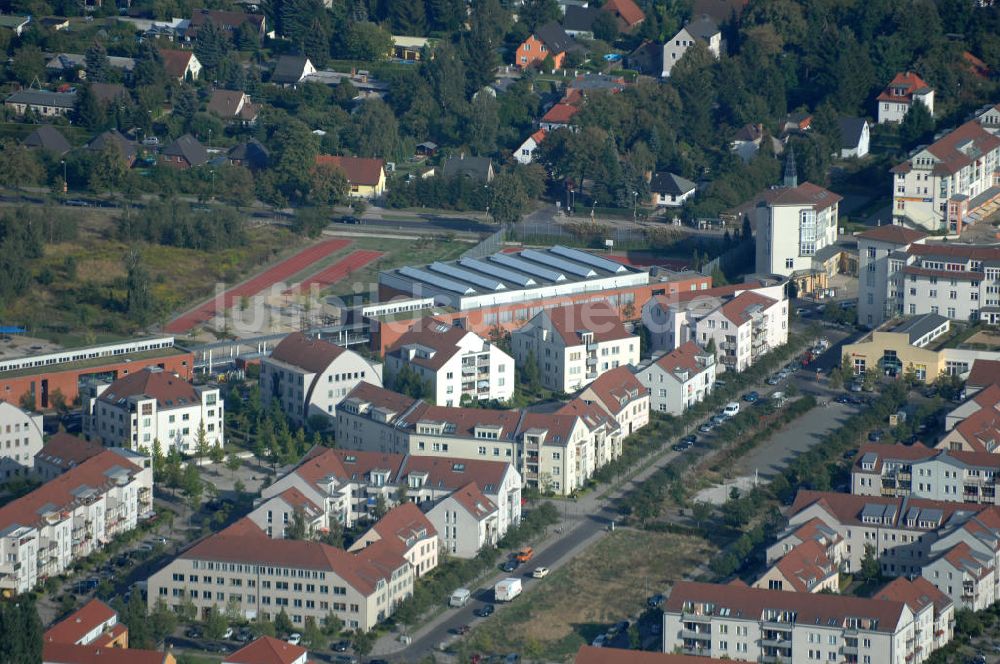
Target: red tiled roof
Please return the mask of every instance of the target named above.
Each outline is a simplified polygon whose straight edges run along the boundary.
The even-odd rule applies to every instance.
[[[665,371],[674,374],[685,371],[694,376],[708,368],[698,363],[697,358],[710,355],[693,341],[688,341],[656,361],[656,365]]]
[[[201,398],[191,383],[171,373],[146,368],[115,380],[99,397],[100,401],[110,404],[116,404],[122,400],[134,397],[143,397],[155,399],[160,410],[183,406],[187,407],[201,403]]]
[[[457,502],[472,516],[479,521],[496,512],[498,508],[493,502],[480,491],[479,486],[474,482],[472,482],[452,494],[452,498]]]
[[[314,447],[293,472],[314,485],[332,476],[344,481],[362,479],[374,469],[388,470],[393,477],[398,473],[405,456],[375,452],[334,449]]]
[[[158,651],[97,646],[85,646],[57,643],[44,643],[42,660],[47,664],[164,664],[167,660],[167,654]]]
[[[827,555],[825,548],[816,539],[808,539],[796,546],[778,561],[775,566],[795,592],[811,592],[813,586],[837,571]]]
[[[805,490],[799,490],[788,515],[795,515],[814,505],[819,506],[840,524],[859,526],[863,525],[860,516],[865,505],[895,505],[895,516],[891,527],[900,527],[906,516],[902,509],[904,502],[908,509],[915,507],[921,510],[930,509],[941,511],[942,523],[946,523],[956,511],[979,513],[988,506],[944,501],[938,501],[908,497],[892,497],[856,495],[837,492],[828,492]]]
[[[899,102],[910,102],[913,94],[918,91],[929,88],[928,84],[918,75],[913,72],[906,72],[904,73],[897,73],[891,82],[878,97],[878,101]],[[904,95],[898,95],[894,93],[896,88],[904,88]]]
[[[828,208],[842,200],[842,197],[824,188],[809,182],[805,182],[794,188],[784,188],[767,191],[766,199],[772,205],[801,205],[809,206],[818,211]]]
[[[910,265],[903,267],[903,273],[916,276],[931,277],[971,281],[982,281],[985,277],[983,272],[964,271],[933,270]]]
[[[433,525],[420,509],[413,502],[404,502],[389,510],[372,528],[382,539],[391,544],[401,552],[405,552],[417,542],[437,536],[437,532]]]
[[[881,472],[884,460],[895,460],[911,462],[928,459],[938,454],[942,451],[930,448],[918,443],[911,445],[880,443],[868,443],[861,444],[854,462],[852,472]],[[873,469],[867,470],[862,469],[862,459],[869,453],[877,454],[878,458]]]
[[[109,606],[100,600],[95,598],[48,629],[44,634],[43,640],[47,643],[78,644],[92,631],[117,619],[117,612]]]
[[[586,387],[583,391],[592,391],[603,407],[612,414],[616,415],[634,401],[647,395],[647,390],[628,366],[620,366],[603,373]]]
[[[633,0],[609,0],[600,8],[614,14],[622,19],[626,24],[630,28],[645,20],[645,14]]]
[[[927,147],[926,150],[939,160],[933,167],[932,174],[937,175],[952,175],[971,164],[982,155],[1000,146],[1000,138],[986,130],[977,120],[970,120]],[[967,145],[971,146],[976,149],[968,154],[960,148]],[[907,161],[899,166],[905,165],[907,169],[912,168],[912,161]]]
[[[316,160],[316,165],[327,164],[340,168],[345,173],[348,183],[352,185],[371,186],[377,186],[381,178],[385,164],[384,160],[377,158],[367,158],[343,156],[317,155]]]
[[[762,619],[766,610],[788,610],[797,613],[796,622],[801,625],[846,625],[847,618],[873,619],[872,631],[894,633],[903,613],[904,604],[896,602],[829,594],[809,594],[743,587],[731,584],[727,585],[681,581],[676,583],[664,608],[664,613],[680,613],[686,602],[715,604],[715,616],[723,609],[728,609],[730,619]]]
[[[256,640],[225,658],[222,664],[291,664],[299,659],[308,652],[306,649],[269,636],[261,636]]]
[[[535,132],[531,135],[531,137],[537,145],[540,145],[544,139],[547,133],[545,129],[540,128]]]
[[[64,470],[71,468],[102,452],[105,448],[101,445],[63,432],[57,432],[50,437],[39,452],[35,456],[36,461],[40,459],[57,466]]]
[[[517,430],[521,415],[520,411],[434,406],[422,402],[406,416],[405,423],[408,428],[414,428],[418,422],[433,423],[448,423],[454,425],[453,435],[457,436],[474,437],[474,433],[477,426],[495,426],[501,428],[498,440],[512,440]]]
[[[163,62],[165,72],[170,76],[174,78],[179,78],[184,76],[190,62],[194,55],[193,51],[186,51],[167,49],[160,49],[159,53]]]
[[[308,514],[317,514],[321,512],[321,508],[305,495],[298,489],[294,487],[289,487],[276,496],[281,499],[287,504],[293,508],[301,508]]]
[[[969,545],[964,542],[960,542],[947,551],[943,557],[946,560],[957,569],[961,571],[967,571],[978,579],[985,578],[993,569],[989,562],[977,557]]]
[[[822,543],[828,547],[833,544],[842,540],[843,538],[831,528],[820,518],[814,517],[804,523],[795,530],[793,534],[801,541],[811,539]],[[830,535],[826,531],[833,531]]]
[[[946,244],[938,243],[922,243],[912,245],[907,252],[913,255],[949,257],[970,260],[1000,260],[1000,245],[993,245],[950,243]],[[1000,145],[1000,139],[997,144]]]
[[[289,567],[333,572],[363,595],[371,594],[380,580],[388,581],[391,571],[385,568],[395,564],[394,570],[408,563],[402,557],[386,555],[379,561],[360,558],[340,549],[320,542],[269,538],[250,520],[245,517],[228,528],[201,541],[179,556],[184,559],[262,564],[279,564]]]
[[[398,415],[402,414],[418,403],[418,400],[363,381],[357,384],[345,398],[369,403],[374,407],[382,408],[392,411]]]
[[[545,445],[557,445],[565,447],[569,444],[571,435],[578,419],[577,415],[537,413],[525,413],[519,433],[525,434],[530,429],[544,430],[548,432],[545,438]]]
[[[132,475],[140,472],[140,468],[112,450],[105,450],[50,481],[28,494],[0,508],[0,531],[13,525],[32,526],[41,522],[45,513],[56,512],[76,505],[80,499],[76,494],[79,489],[86,488],[103,491],[117,485],[115,481],[108,474],[117,469],[128,471]]]
[[[949,597],[935,587],[932,583],[922,576],[917,576],[912,580],[902,577],[897,577],[874,595],[875,599],[880,599],[905,603],[915,615],[927,606],[933,604],[938,612],[953,603]]]
[[[541,122],[557,124],[568,124],[573,117],[579,112],[579,107],[564,103],[557,103],[548,110],[542,118]]]
[[[396,476],[396,482],[401,483],[410,473],[426,473],[427,486],[439,489],[456,490],[473,482],[486,493],[496,493],[510,469],[510,463],[506,461],[499,461],[454,459],[450,457],[414,455],[405,457]]]
[[[969,375],[966,381],[966,386],[977,387],[984,387],[983,391],[976,395],[978,397],[988,390],[995,389],[1000,393],[1000,360],[993,360],[975,359]]]
[[[316,374],[319,374],[326,370],[333,361],[346,351],[346,349],[321,339],[311,338],[300,332],[295,332],[285,337],[274,349],[271,354],[271,358]]]
[[[580,647],[574,659],[574,664],[707,664],[713,661],[709,658],[699,656],[620,649],[614,648],[589,646],[585,645]]]
[[[759,306],[764,309],[768,308],[778,301],[751,291],[747,291],[740,294],[730,301],[722,305],[721,310],[722,314],[729,320],[737,325],[743,324],[750,320],[750,310],[755,307]]]
[[[470,332],[458,326],[449,324],[432,317],[425,317],[415,323],[391,346],[386,350],[386,354],[398,355],[401,359],[405,359],[408,363],[426,367],[435,371],[439,369],[459,351],[458,343],[462,341]],[[406,356],[404,352],[406,346],[418,345],[436,351],[431,357],[415,356],[411,358]]]
[[[887,224],[861,233],[856,237],[903,245],[907,245],[927,237],[926,233],[913,229],[909,229],[897,224]]]
[[[541,312],[542,324],[561,336],[566,346],[584,345],[580,333],[585,332],[593,332],[593,343],[598,343],[631,338],[635,336],[626,330],[616,310],[606,301],[601,300],[597,302],[588,302],[552,308]]]
[[[618,423],[607,410],[596,402],[588,402],[579,397],[572,400],[555,412],[559,415],[568,415],[580,418],[592,432],[603,426],[606,426],[613,430],[620,429]]]

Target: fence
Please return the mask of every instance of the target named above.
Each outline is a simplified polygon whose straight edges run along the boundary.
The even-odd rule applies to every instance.
[[[505,233],[505,229],[499,229],[483,239],[477,244],[463,253],[461,258],[481,258],[501,251],[503,245]]]
[[[592,234],[568,229],[555,224],[527,224],[522,222],[514,227],[511,232],[511,239],[518,242],[543,245],[558,244],[588,248],[605,248],[605,240],[613,240],[615,249],[641,249],[648,248],[649,243],[645,230],[641,228],[616,228],[606,224],[596,223]]]
[[[755,260],[755,244],[753,239],[743,241],[729,249],[717,257],[705,263],[700,270],[703,275],[710,275],[717,268],[728,277],[735,277],[753,271]]]

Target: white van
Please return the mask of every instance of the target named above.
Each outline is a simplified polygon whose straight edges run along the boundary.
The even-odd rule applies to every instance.
[[[737,402],[731,402],[727,404],[722,412],[723,415],[727,417],[733,417],[737,415],[740,411],[740,404]]]
[[[450,597],[449,602],[449,607],[462,607],[467,604],[471,596],[470,590],[463,588],[459,588],[454,591]]]

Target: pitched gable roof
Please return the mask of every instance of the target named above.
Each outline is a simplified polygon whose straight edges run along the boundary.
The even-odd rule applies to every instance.
[[[770,307],[778,301],[751,291],[746,291],[737,296],[730,301],[722,305],[721,312],[726,318],[737,325],[743,324],[747,322],[751,319],[751,314],[756,310]]]
[[[654,174],[650,183],[650,191],[660,194],[675,195],[683,195],[693,191],[696,187],[695,183],[671,172],[658,172]]]
[[[491,515],[498,511],[496,504],[482,493],[475,482],[472,482],[456,491],[450,496],[472,516],[479,522]]]
[[[709,368],[705,363],[698,361],[702,357],[711,357],[709,353],[692,341],[688,341],[675,349],[659,358],[654,364],[663,370],[675,376],[687,371],[689,378]]]
[[[402,555],[419,541],[425,540],[436,536],[437,532],[433,525],[416,504],[409,502],[404,502],[389,510],[372,528],[382,540],[394,548]]]
[[[818,211],[828,208],[842,200],[842,197],[824,188],[809,182],[805,182],[793,188],[781,188],[772,190],[767,193],[766,200],[772,205],[800,205],[809,206]]]
[[[311,338],[300,332],[294,332],[285,337],[272,351],[271,358],[316,374],[320,374],[328,368],[331,363],[347,350],[322,339]]]
[[[92,94],[100,104],[108,104],[120,100],[130,100],[130,95],[126,88],[119,84],[114,83],[92,82],[88,84]]]
[[[57,466],[64,471],[76,466],[90,458],[100,453],[104,450],[103,446],[63,432],[58,432],[47,439],[41,450],[35,456],[35,461],[41,460]]]
[[[921,576],[917,576],[912,580],[902,577],[897,577],[874,595],[874,598],[905,603],[915,615],[928,606],[933,604],[938,612],[953,604],[952,600],[925,578]]]
[[[931,89],[928,85],[919,75],[914,72],[906,72],[902,73],[897,73],[890,83],[878,96],[878,101],[889,102],[910,102],[913,94]],[[897,90],[902,90],[903,94],[897,94]]]
[[[966,382],[967,386],[975,388],[981,388],[989,386],[1000,386],[1000,360],[994,360],[976,359],[973,364],[972,368]]]
[[[174,407],[187,407],[201,403],[200,394],[191,383],[173,374],[159,370],[152,370],[147,368],[130,374],[113,382],[99,397],[99,401],[110,404],[116,404],[133,397],[152,398],[156,400],[158,409],[168,409]]]
[[[69,142],[58,129],[50,125],[41,125],[23,140],[22,145],[27,147],[43,149],[54,153],[60,156],[69,151],[72,147]]]
[[[703,41],[707,42],[714,36],[720,32],[718,25],[712,18],[704,15],[688,23],[684,28],[690,35]]]
[[[588,302],[546,309],[535,318],[544,327],[559,335],[567,346],[576,346],[584,343],[582,335],[587,332],[592,333],[593,343],[598,343],[631,338],[635,336],[626,330],[616,310],[605,300],[594,302]]]
[[[91,632],[117,620],[117,612],[109,606],[97,598],[91,600],[83,606],[49,628],[44,634],[43,641],[48,643],[79,644]]]
[[[838,118],[838,128],[841,148],[849,149],[853,148],[857,148],[863,136],[864,130],[867,125],[867,120],[860,118]]]
[[[269,636],[262,636],[251,643],[223,659],[223,664],[292,664],[308,654],[306,649]]]
[[[338,167],[345,173],[349,185],[376,186],[381,182],[385,161],[377,158],[367,158],[344,156],[318,155],[316,159],[316,165],[326,164]]]
[[[887,224],[858,234],[857,237],[861,238],[893,243],[901,245],[907,245],[927,237],[927,234],[919,230],[906,228],[900,225],[894,224]]]
[[[418,320],[391,346],[386,351],[386,355],[393,355],[405,359],[408,363],[426,367],[432,370],[439,369],[460,351],[458,345],[470,332],[458,326],[449,324],[431,317]],[[433,352],[429,357],[418,354],[409,355],[406,351],[407,347],[418,346]]]
[[[42,660],[47,664],[165,664],[168,660],[168,655],[163,652],[148,650],[99,646],[53,643],[44,643]]]
[[[206,107],[207,111],[225,119],[236,118],[251,120],[257,116],[258,107],[251,103],[248,95],[242,91],[226,90],[214,90]]]
[[[592,32],[594,20],[600,15],[600,9],[595,7],[587,7],[576,5],[566,6],[565,13],[562,23],[564,29],[576,32]]]
[[[602,10],[610,12],[622,20],[629,29],[640,23],[645,19],[645,14],[633,0],[609,0],[602,5]]]
[[[272,83],[281,84],[292,84],[297,83],[302,80],[307,66],[312,64],[306,56],[281,55],[277,60],[274,70],[270,79]]]
[[[555,55],[566,52],[576,45],[573,39],[565,33],[564,29],[557,23],[553,21],[537,28],[534,33],[535,37],[545,45],[549,52]]]
[[[124,137],[117,129],[113,129],[99,134],[86,144],[86,149],[99,152],[104,150],[106,146],[111,145],[118,151],[124,161],[129,164],[133,162],[138,152],[138,144]]]
[[[169,156],[181,157],[191,166],[197,166],[208,162],[208,153],[205,147],[190,134],[185,134],[171,143],[163,149],[162,154]]]
[[[620,366],[603,373],[582,391],[593,393],[604,408],[614,416],[628,407],[631,403],[647,394],[647,390],[628,366]]]
[[[782,576],[792,587],[792,591],[810,593],[816,585],[837,571],[827,554],[825,547],[815,539],[807,539],[795,547],[779,560],[775,565]]]
[[[165,72],[170,76],[177,79],[182,78],[186,73],[193,58],[196,59],[193,51],[187,51],[168,49],[159,49]]]

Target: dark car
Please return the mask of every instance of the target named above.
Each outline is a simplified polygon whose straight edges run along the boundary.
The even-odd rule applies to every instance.
[[[877,442],[881,441],[884,435],[883,431],[878,429],[871,431],[868,435],[868,440],[871,442]]]
[[[852,399],[849,395],[843,394],[837,396],[835,400],[837,403],[844,404],[848,404],[852,403]]]
[[[342,640],[331,644],[331,649],[337,652],[346,652],[350,647],[350,642],[346,640]]]
[[[485,605],[475,610],[475,615],[485,618],[491,616],[495,611],[495,606],[491,604],[485,604]]]
[[[680,442],[690,446],[695,444],[697,441],[697,436],[694,434],[690,434],[683,437]]]
[[[759,393],[755,391],[751,391],[743,396],[743,400],[749,403],[754,403],[759,400]]]
[[[657,594],[647,599],[647,606],[651,608],[656,608],[661,606],[665,601],[665,596],[662,594]]]
[[[516,570],[519,564],[517,560],[512,558],[504,562],[501,566],[501,570],[508,573],[512,572]]]
[[[623,620],[615,624],[609,631],[609,633],[614,634],[621,634],[627,631],[631,623],[627,620]]]
[[[382,659],[372,659],[371,661],[370,659],[368,664],[389,664],[388,660]]]
[[[689,449],[692,446],[683,442],[679,442],[672,446],[672,450],[678,452],[683,452]]]
[[[331,661],[335,664],[358,664],[359,660],[355,657],[351,655],[340,654],[334,656]]]
[[[202,637],[202,630],[197,627],[192,627],[186,630],[185,634],[188,638],[197,639]]]

